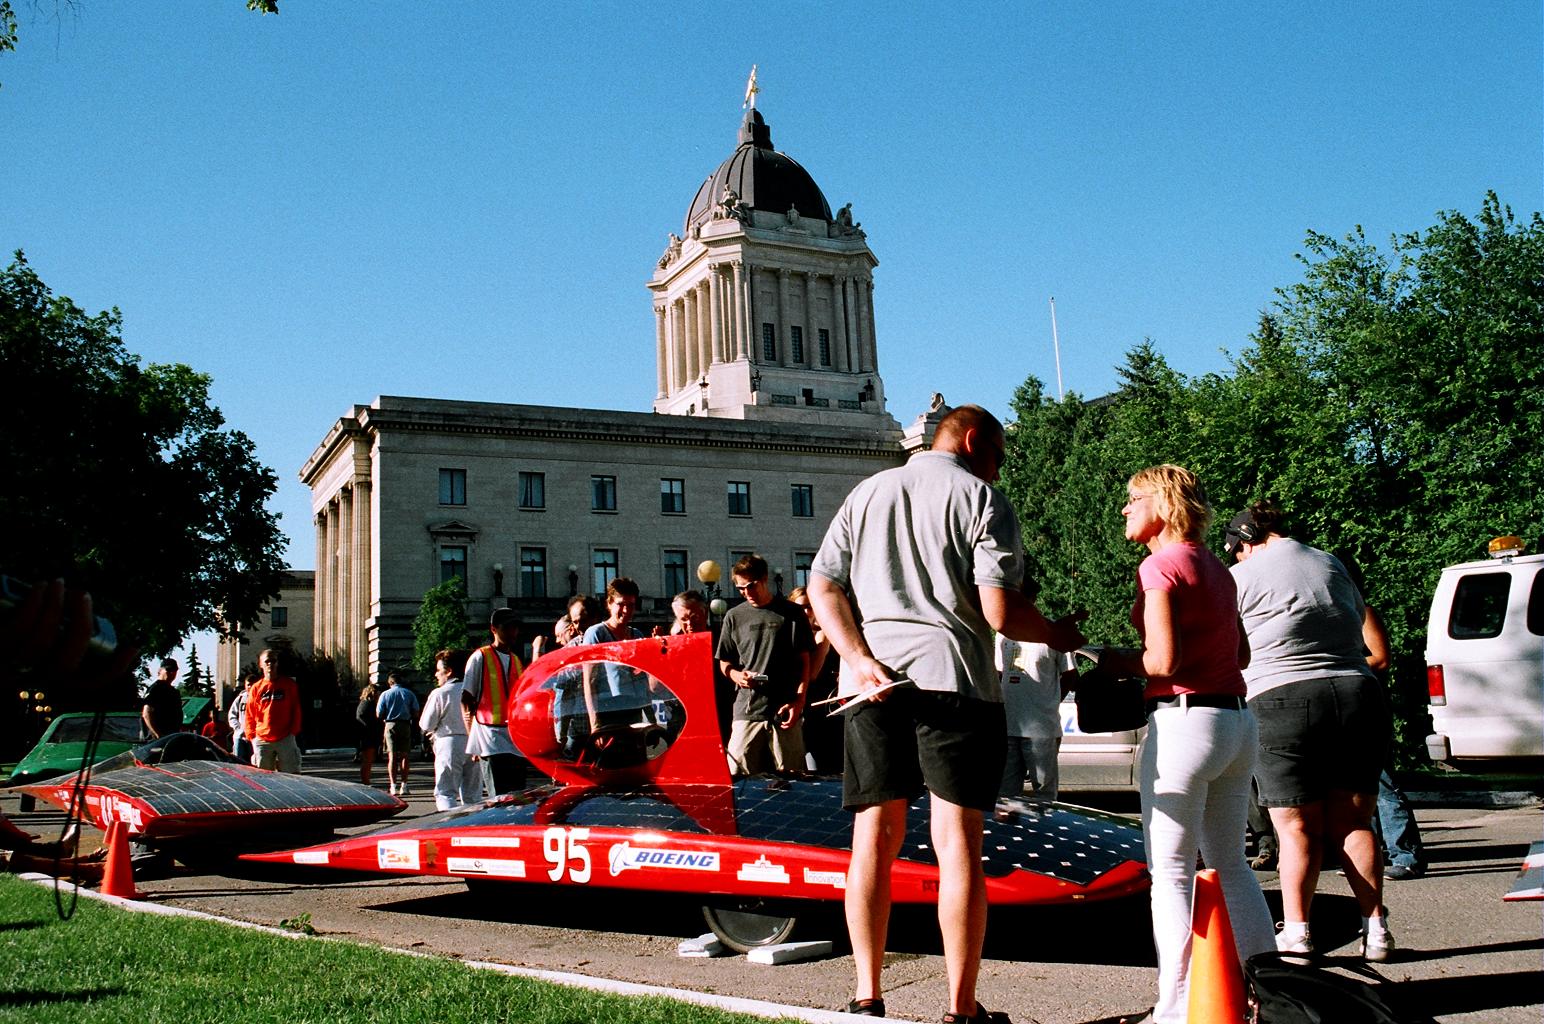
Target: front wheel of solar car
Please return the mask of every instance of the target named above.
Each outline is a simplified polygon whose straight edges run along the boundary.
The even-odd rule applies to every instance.
[[[23,813],[30,813],[36,810],[36,797],[30,794],[22,794],[19,799],[19,811]]]
[[[726,946],[735,952],[746,953],[755,948],[788,941],[798,926],[798,918],[760,899],[747,898],[726,900],[703,905],[703,915],[713,934]]]

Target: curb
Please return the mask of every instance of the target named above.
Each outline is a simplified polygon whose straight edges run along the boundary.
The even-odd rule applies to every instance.
[[[76,895],[113,905],[126,911],[203,920],[296,940],[325,941],[368,947],[406,956],[449,963],[460,963],[472,968],[616,995],[662,998],[770,1019],[794,1019],[815,1024],[840,1024],[867,1019],[843,1012],[788,1005],[762,1000],[728,996],[601,978],[568,972],[551,971],[483,961],[454,960],[434,954],[328,936],[311,936],[292,931],[173,906],[124,899],[81,887],[73,887]],[[42,873],[17,873],[16,878],[43,885],[71,884]]]
[[[1526,790],[1502,790],[1467,789],[1463,790],[1422,790],[1406,791],[1405,794],[1412,806],[1422,808],[1514,808],[1544,805],[1544,798],[1538,793]]]

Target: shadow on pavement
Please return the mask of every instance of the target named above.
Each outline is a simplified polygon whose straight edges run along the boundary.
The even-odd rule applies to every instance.
[[[1420,1007],[1423,1013],[1438,1016],[1536,1004],[1544,1000],[1544,972],[1528,971],[1402,981],[1395,986],[1402,1004]]]

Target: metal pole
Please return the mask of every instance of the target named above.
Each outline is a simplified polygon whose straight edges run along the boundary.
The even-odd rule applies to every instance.
[[[1061,364],[1054,298],[1050,296],[1050,305],[1051,324],[1053,333],[1053,346],[1055,353],[1058,393],[1058,401],[1063,400],[1063,389]]]

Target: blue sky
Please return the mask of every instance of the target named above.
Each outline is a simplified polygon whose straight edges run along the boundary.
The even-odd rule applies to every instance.
[[[1183,372],[1223,370],[1279,287],[1295,282],[1306,229],[1341,235],[1362,224],[1372,240],[1432,225],[1437,210],[1476,211],[1487,188],[1524,216],[1544,206],[1540,3],[745,5],[323,3],[282,0],[279,16],[249,14],[242,3],[20,2],[20,49],[0,57],[0,246],[23,249],[46,282],[90,310],[119,306],[128,348],[150,362],[183,361],[214,377],[214,400],[281,478],[276,499],[297,568],[314,566],[308,498],[296,472],[336,418],[382,393],[646,411],[654,395],[654,326],[646,280],[701,181],[733,150],[748,68],[756,62],[774,144],[809,169],[834,208],[850,201],[874,248],[880,359],[893,415],[908,423],[936,392],[1005,412],[1012,389],[1030,373],[1055,386],[1047,298],[1056,296],[1066,387],[1094,395],[1109,389],[1124,352],[1147,337]]]

